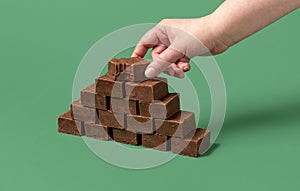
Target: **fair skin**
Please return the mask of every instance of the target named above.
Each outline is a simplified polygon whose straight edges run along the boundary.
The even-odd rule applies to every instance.
[[[157,76],[159,73],[164,72],[172,76],[183,78],[184,72],[190,70],[189,60],[195,56],[215,55],[223,52],[235,44],[267,26],[289,13],[300,7],[300,0],[227,0],[222,4],[211,14],[201,18],[185,19],[164,19],[152,29],[145,34],[140,40],[133,52],[132,56],[144,57],[148,50],[151,49],[151,55],[153,60],[144,73],[150,78]]]

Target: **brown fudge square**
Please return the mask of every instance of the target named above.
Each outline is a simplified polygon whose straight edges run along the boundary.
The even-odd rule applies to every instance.
[[[172,116],[180,110],[179,97],[177,93],[171,93],[169,94],[161,99],[162,100],[154,101],[154,102],[150,104],[149,108],[151,116],[151,117],[155,118],[166,119],[170,118]]]
[[[95,84],[93,84],[89,86],[88,87],[81,91],[81,102],[84,106],[88,107],[95,108],[103,110],[107,110],[110,109],[109,106],[109,97],[101,94],[96,94],[95,88]]]
[[[147,61],[140,57],[133,57],[129,58],[115,58],[111,59],[108,63],[108,73],[111,75],[117,76],[121,74],[126,68],[134,64],[143,62],[147,62]]]
[[[145,77],[144,72],[149,63],[148,61],[143,59],[144,58],[136,57],[134,57],[130,58],[114,58],[108,62],[108,72],[109,74],[117,77],[117,80],[132,81],[142,81],[147,80],[146,75]]]
[[[139,83],[129,82],[128,81],[125,85],[126,98],[127,97],[133,100],[137,100],[151,102],[154,100],[158,100],[167,95],[168,93],[168,84],[163,81],[152,79],[150,80],[144,81]]]
[[[113,139],[117,142],[119,142],[127,144],[136,145],[140,145],[141,143],[141,135],[125,130],[121,129],[113,129]]]
[[[123,98],[124,96],[124,86],[123,82],[118,81],[114,81],[117,79],[115,77],[108,74],[106,74],[102,76],[97,78],[95,81],[96,87],[96,93],[102,95],[113,97]]]
[[[171,136],[183,138],[187,136],[191,132],[196,130],[196,125],[195,120],[194,113],[186,111],[179,111],[174,115],[170,118],[165,120],[159,119],[155,119],[155,128],[157,129],[156,133],[167,136]]]
[[[121,113],[137,115],[138,113],[138,101],[134,100],[130,100],[127,98],[111,98],[111,102],[110,107],[111,105],[111,111]]]
[[[58,121],[58,131],[62,133],[70,134],[78,136],[82,136],[85,134],[84,131],[84,127],[82,122],[80,121],[74,120],[71,115],[71,111],[70,110],[59,116]]]
[[[96,109],[87,107],[85,107],[81,104],[81,100],[75,100],[71,105],[72,117],[76,120],[83,121],[91,123],[98,123],[98,118],[97,114]]]
[[[167,136],[165,136],[157,134],[142,134],[142,145],[143,147],[152,148],[157,150],[168,151],[170,150],[170,141]]]
[[[89,137],[102,140],[111,140],[111,129],[107,127],[103,126],[99,124],[88,123],[84,123],[85,130],[85,134],[88,138]]]
[[[149,63],[147,60],[146,62],[142,62],[136,63],[135,64],[130,66],[126,68],[125,73],[127,74],[125,79],[128,81],[139,82],[147,80],[147,77],[145,75],[145,71]]]
[[[196,132],[188,136],[191,138],[185,138],[185,139],[173,137],[171,139],[171,149],[173,153],[175,153],[179,154],[193,157],[197,157],[209,148],[210,144],[210,132],[207,130],[199,128],[197,128]]]
[[[152,102],[143,101],[139,100],[139,106],[138,104],[139,110],[138,115],[149,117],[151,117],[150,110],[150,105]],[[163,81],[161,82],[167,83],[167,79],[165,78],[157,77],[154,79],[158,80]],[[170,95],[168,94],[166,97],[167,97]],[[170,94],[173,95],[173,93]]]
[[[149,117],[140,116],[136,115],[132,115],[128,114],[127,117],[127,130],[132,132],[146,134],[152,134],[155,130],[153,122],[153,119]]]
[[[124,129],[126,128],[125,119],[125,114],[123,113],[113,113],[113,112],[109,110],[105,111],[101,110],[98,110],[99,119],[99,123],[103,126],[111,127],[115,128]]]
[[[143,101],[138,101],[139,103],[139,115],[147,117],[151,117],[150,111],[149,109],[151,102]]]

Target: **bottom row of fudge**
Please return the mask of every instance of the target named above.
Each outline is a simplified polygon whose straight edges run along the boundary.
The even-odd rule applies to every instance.
[[[196,157],[208,148],[210,144],[210,133],[208,130],[197,128],[193,131],[183,138],[172,136],[175,131],[163,135],[156,132],[153,134],[141,134],[132,132],[125,129],[121,129],[106,127],[99,124],[91,123],[75,120],[74,120],[70,110],[59,117],[58,122],[58,131],[62,133],[70,134],[80,136],[85,136],[97,139],[104,140],[113,140],[117,142],[134,145],[142,145],[143,147],[152,148],[158,150],[167,151],[171,151],[178,154]]]

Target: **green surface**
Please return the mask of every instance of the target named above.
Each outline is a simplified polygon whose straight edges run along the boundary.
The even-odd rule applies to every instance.
[[[137,23],[156,22],[167,17],[194,17],[206,15],[216,8],[222,1],[195,1],[169,2],[155,1],[141,2],[110,1],[104,2],[99,1],[43,0],[0,0],[0,55],[1,60],[0,81],[1,85],[0,114],[1,118],[0,161],[0,190],[73,190],[184,190],[188,189],[211,190],[298,190],[300,186],[299,178],[300,142],[300,101],[299,54],[300,14],[299,10],[291,14],[262,31],[242,42],[225,53],[216,57],[224,76],[228,95],[228,107],[225,124],[217,141],[218,145],[205,157],[194,159],[179,156],[167,164],[153,169],[139,171],[122,169],[109,165],[98,158],[88,149],[80,138],[57,133],[57,116],[67,109],[71,100],[73,78],[77,67],[82,57],[92,44],[105,35],[121,27]],[[208,93],[199,88],[200,96]]]

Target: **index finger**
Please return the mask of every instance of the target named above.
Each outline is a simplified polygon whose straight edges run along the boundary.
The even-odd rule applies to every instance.
[[[135,48],[131,56],[132,57],[144,57],[146,54],[148,50],[149,49],[153,47],[153,46],[142,44],[138,44]]]
[[[148,50],[148,49],[152,48],[158,44],[159,40],[157,36],[156,29],[156,27],[153,28],[145,34],[143,36],[140,40],[136,47],[135,48],[132,54],[132,57],[144,57]]]

